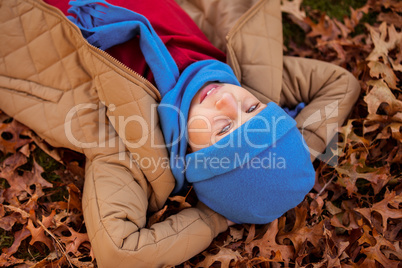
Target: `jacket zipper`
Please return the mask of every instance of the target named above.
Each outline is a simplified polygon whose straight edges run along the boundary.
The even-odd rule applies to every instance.
[[[156,87],[147,79],[143,76],[126,65],[112,56],[108,53],[103,50],[96,47],[91,44],[83,37],[82,37],[85,41],[89,48],[93,50],[97,53],[104,57],[110,62],[114,64],[118,68],[122,69],[133,77],[138,77],[147,87],[151,89],[156,96],[157,97],[157,101],[161,101],[161,97],[160,93]],[[131,72],[132,74],[129,73]]]
[[[161,96],[159,90],[148,80],[137,72],[132,69],[112,56],[108,53],[96,47],[91,44],[83,37],[79,28],[64,15],[60,14],[60,10],[53,6],[46,4],[42,1],[38,2],[40,3],[32,1],[32,4],[39,5],[43,8],[53,13],[63,21],[65,21],[74,27],[71,27],[76,31],[83,40],[85,40],[86,45],[95,52],[101,55],[118,68],[122,70],[127,73],[134,78],[139,78],[152,92],[156,97],[158,102],[161,100]]]

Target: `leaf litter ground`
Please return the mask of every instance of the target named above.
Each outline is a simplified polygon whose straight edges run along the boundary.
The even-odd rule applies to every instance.
[[[402,2],[395,0],[371,1],[348,10],[342,19],[340,14],[325,10],[331,17],[309,1],[293,0],[282,0],[285,41],[284,52],[288,55],[312,58],[334,63],[351,71],[360,82],[362,88],[360,97],[345,125],[339,129],[340,141],[331,149],[333,157],[338,159],[337,165],[329,164],[331,160],[315,162],[317,178],[314,188],[301,204],[270,224],[264,225],[237,225],[220,234],[206,250],[177,267],[396,267],[402,266],[402,195],[401,176],[402,150]],[[81,195],[84,177],[84,157],[71,151],[51,148],[26,127],[0,112],[0,242],[2,250],[0,266],[29,267],[96,267],[82,214]],[[171,197],[164,208],[150,217],[148,226],[196,203],[195,194],[191,191],[185,196]],[[289,38],[288,31],[294,32]],[[324,4],[323,9],[331,5]]]

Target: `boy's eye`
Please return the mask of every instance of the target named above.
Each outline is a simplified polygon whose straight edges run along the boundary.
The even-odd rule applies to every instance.
[[[229,124],[224,127],[223,127],[221,131],[216,134],[218,135],[222,135],[229,131],[231,127],[231,123]]]
[[[246,112],[246,113],[250,113],[254,111],[254,110],[258,108],[259,104],[258,102],[258,104],[251,106]]]

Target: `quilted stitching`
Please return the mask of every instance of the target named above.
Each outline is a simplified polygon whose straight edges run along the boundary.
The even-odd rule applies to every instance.
[[[2,103],[2,107],[15,117],[37,131],[44,138],[55,146],[61,146],[84,152],[89,158],[114,152],[120,148],[95,148],[81,149],[70,143],[67,137],[60,137],[60,133],[64,133],[64,119],[73,106],[84,103],[92,103],[99,104],[98,89],[103,91],[99,95],[111,100],[107,105],[112,104],[116,107],[115,112],[111,114],[125,118],[136,114],[150,123],[151,115],[145,106],[157,102],[141,88],[141,82],[133,79],[127,80],[127,75],[122,76],[116,75],[116,71],[121,74],[120,69],[112,68],[109,62],[92,51],[83,39],[61,18],[38,8],[33,8],[31,4],[39,5],[33,2],[29,4],[24,1],[14,1],[10,0],[4,2],[0,15],[7,14],[0,19],[1,26],[0,32],[3,42],[12,41],[12,46],[0,52],[2,65],[0,75],[9,76],[18,74],[20,82],[27,85],[23,91],[31,96],[11,94],[14,104],[8,103]],[[77,111],[78,117],[73,117],[72,126],[74,139],[86,143],[97,142],[98,136],[97,132],[98,124],[92,122],[100,121],[97,109],[88,108]],[[148,141],[144,148],[131,151],[149,157],[167,157],[166,149],[145,148],[151,145]],[[130,124],[126,130],[128,144],[137,142],[143,137],[135,124]],[[161,176],[172,182],[173,176],[161,168],[152,173],[155,167],[143,170],[152,181]],[[148,127],[145,137],[156,136],[159,140],[154,143],[163,144],[163,138],[160,132],[158,120],[153,120],[157,123]],[[35,90],[31,83],[47,86],[49,93]],[[46,123],[38,124],[28,119],[33,115],[44,119]],[[63,95],[55,99],[54,92],[60,90],[64,91]],[[47,99],[57,103],[51,103],[42,101],[46,94],[50,94]],[[105,135],[112,137],[117,136],[114,132]],[[15,29],[14,33],[7,32],[11,29]],[[77,37],[83,40],[76,43]],[[156,135],[150,134],[156,131]],[[76,64],[82,62],[81,66]],[[25,106],[20,105],[25,102]]]
[[[229,52],[228,57],[228,61],[232,63],[234,69],[243,86],[249,89],[264,102],[271,101],[279,102],[280,93],[277,89],[281,87],[282,73],[282,34],[281,19],[278,5],[279,1],[262,1],[252,8],[255,9],[248,15],[253,18],[240,21],[235,28],[235,29],[228,38],[228,46]],[[261,29],[269,29],[266,31],[261,31]],[[261,28],[254,26],[261,25]],[[265,50],[265,54],[260,52]],[[248,41],[253,39],[253,42]]]

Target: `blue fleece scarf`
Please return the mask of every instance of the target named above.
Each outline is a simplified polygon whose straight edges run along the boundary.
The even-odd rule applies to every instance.
[[[158,107],[158,111],[165,142],[170,153],[170,166],[176,181],[175,192],[181,191],[185,181],[185,158],[187,147],[187,125],[188,113],[192,98],[205,83],[212,81],[240,85],[231,68],[226,64],[216,60],[206,60],[197,62],[190,65],[180,75],[177,65],[167,49],[152,27],[149,21],[143,16],[127,9],[112,5],[103,0],[88,0],[84,1],[70,1],[69,13],[73,14],[77,17],[68,16],[70,20],[78,26],[89,43],[104,50],[133,38],[138,35],[141,49],[146,61],[153,73],[157,87],[160,92],[162,99]]]

